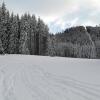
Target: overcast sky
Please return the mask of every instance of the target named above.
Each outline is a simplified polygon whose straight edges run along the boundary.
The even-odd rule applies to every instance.
[[[50,28],[50,32],[56,32],[64,30],[66,27],[70,27],[78,25],[90,25],[94,26],[100,24],[100,0],[4,0],[0,0],[1,2],[4,1],[6,4],[7,8],[11,11],[12,11],[16,14],[17,13],[21,15],[26,12],[29,12],[30,14],[34,14],[41,17],[44,21],[49,27]]]

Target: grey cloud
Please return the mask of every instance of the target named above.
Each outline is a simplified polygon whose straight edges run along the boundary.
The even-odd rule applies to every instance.
[[[100,20],[99,15],[100,15],[100,11],[97,11],[99,10],[91,6],[88,6],[88,4],[81,4],[80,2],[80,5],[77,11],[73,11],[72,13],[68,13],[66,12],[64,16],[61,17],[53,23],[57,23],[55,22],[58,21],[61,19],[63,20],[63,24],[64,22],[66,26],[65,28],[70,27],[72,23],[70,23],[74,21],[73,20],[77,18],[79,20],[77,20],[75,24],[74,22],[74,26],[81,25],[91,25],[92,26],[100,24]],[[62,32],[61,25],[58,25],[54,24],[54,27],[52,23],[51,22],[52,26],[51,24],[51,30],[49,31],[54,31],[54,32],[58,31],[59,28]],[[56,30],[54,28],[55,26]]]
[[[76,25],[81,25],[86,23],[89,22],[96,24],[99,24],[100,22],[100,17],[99,19],[100,11],[99,12],[100,7],[97,5],[100,1],[98,0],[5,0],[6,3],[8,8],[17,13],[20,13],[21,14],[25,12],[30,12],[31,14],[35,14],[41,17],[41,16],[43,17],[44,16],[45,18],[49,16],[50,17],[57,16],[57,19],[52,22],[48,21],[50,23],[46,23],[49,25],[51,31],[62,30],[60,26],[60,25],[56,24],[57,22],[58,21],[62,19],[63,23],[68,27],[70,23],[68,22],[73,22],[74,19],[78,18],[78,19],[75,24]],[[96,1],[96,5],[95,3]],[[49,18],[48,19],[49,21]]]

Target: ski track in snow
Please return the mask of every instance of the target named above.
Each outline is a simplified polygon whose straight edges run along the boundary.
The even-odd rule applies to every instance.
[[[91,84],[79,81],[67,76],[60,76],[56,75],[53,73],[48,72],[44,70],[44,69],[39,66],[34,64],[34,65],[29,64],[29,66],[25,66],[24,64],[19,63],[17,64],[16,62],[15,66],[10,66],[8,67],[7,65],[0,67],[0,100],[23,100],[16,97],[16,86],[18,87],[17,83],[19,82],[25,89],[30,96],[31,100],[77,100],[100,100],[100,85],[96,84]]]

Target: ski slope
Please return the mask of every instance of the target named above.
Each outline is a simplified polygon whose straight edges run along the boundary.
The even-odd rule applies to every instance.
[[[100,60],[93,60],[81,59],[52,57],[33,56],[23,55],[3,55],[5,56],[0,56],[0,100],[100,100]]]

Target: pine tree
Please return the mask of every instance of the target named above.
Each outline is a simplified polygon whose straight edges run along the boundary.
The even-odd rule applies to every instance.
[[[34,15],[32,15],[32,17],[28,15],[29,16],[28,21],[30,25],[29,29],[28,38],[28,47],[31,55],[34,55],[36,51],[35,52],[36,44],[36,39],[37,25],[37,21]]]
[[[37,31],[37,38],[36,36],[37,40],[37,50],[39,55],[45,55],[46,54],[47,42],[48,38],[47,40],[48,34],[49,33],[48,30],[49,32],[47,25],[45,25],[43,21],[39,18],[38,20]]]
[[[56,39],[54,35],[49,35],[48,39],[48,43],[47,54],[49,56],[57,56],[56,53],[57,55],[57,50]]]
[[[8,50],[9,48],[9,53],[13,54],[11,53],[16,54],[19,52],[19,36],[18,38],[19,34],[19,22],[18,24],[19,20],[19,16],[14,16],[12,12],[10,20],[10,27],[11,25],[10,32],[10,38],[9,42],[10,42],[9,46]]]
[[[8,19],[7,19],[9,15],[7,14],[7,10],[5,4],[6,3],[3,3],[0,11],[0,36],[2,43],[3,49],[4,47],[4,52],[7,53],[8,42],[7,39],[8,39],[7,28]]]
[[[22,15],[21,22],[20,30],[21,28],[20,33],[20,41],[19,52],[22,54],[31,54],[29,53],[28,44],[28,40],[29,28],[30,26],[28,22],[28,17],[26,13],[23,17]]]
[[[3,50],[1,39],[0,40],[0,54],[4,54],[4,48]]]

